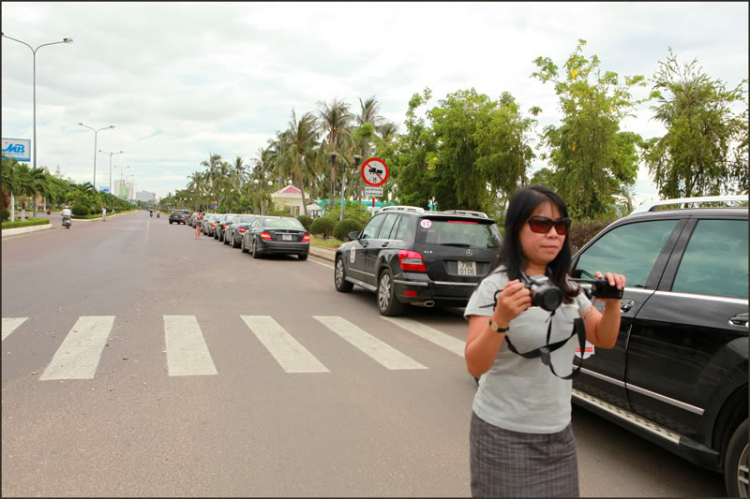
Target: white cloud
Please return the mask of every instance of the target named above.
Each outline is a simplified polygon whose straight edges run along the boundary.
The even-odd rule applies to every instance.
[[[538,104],[544,111],[540,126],[558,122],[560,114],[553,86],[530,78],[534,58],[546,55],[561,65],[582,37],[588,41],[585,54],[598,54],[603,68],[624,75],[642,74],[650,78],[671,47],[685,63],[696,56],[709,74],[735,85],[748,74],[748,4],[648,3],[90,3],[39,3],[6,2],[1,5],[5,32],[34,46],[71,37],[75,43],[41,48],[37,56],[37,127],[39,164],[59,168],[78,181],[91,180],[93,173],[93,132],[76,125],[80,121],[98,129],[113,123],[117,128],[99,133],[98,149],[127,151],[115,161],[134,172],[138,186],[162,196],[186,185],[186,179],[212,151],[229,158],[254,156],[273,134],[286,126],[292,107],[299,114],[317,109],[317,101],[344,98],[357,110],[359,98],[378,97],[384,116],[402,125],[410,96],[428,86],[433,90],[433,104],[450,92],[472,87],[495,98],[508,90],[525,109]],[[10,40],[2,40],[2,136],[32,137],[32,58],[30,49]],[[624,121],[622,127],[650,138],[664,132],[660,124],[649,120],[649,106],[641,106],[637,118]],[[642,169],[635,188],[639,196],[655,195],[656,188]],[[108,157],[96,160],[99,185],[109,182]]]

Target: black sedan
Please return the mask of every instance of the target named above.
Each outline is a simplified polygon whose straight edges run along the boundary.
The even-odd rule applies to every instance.
[[[248,231],[242,235],[241,248],[243,252],[250,252],[254,258],[258,258],[260,254],[296,254],[300,260],[307,260],[310,246],[310,235],[296,218],[275,216],[263,216],[254,222]]]
[[[250,214],[246,215],[236,215],[227,225],[224,236],[224,244],[230,244],[234,248],[240,247],[243,235],[248,229],[251,224],[258,216]]]

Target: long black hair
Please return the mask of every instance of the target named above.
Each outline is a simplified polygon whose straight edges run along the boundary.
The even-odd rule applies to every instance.
[[[499,261],[497,266],[504,265],[509,280],[521,279],[521,274],[528,261],[520,242],[520,232],[538,206],[543,203],[548,202],[556,205],[562,217],[569,217],[567,208],[563,200],[553,191],[547,187],[539,185],[535,185],[518,190],[510,200],[505,225],[505,232]],[[564,292],[564,303],[571,303],[574,297],[580,293],[580,289],[572,287],[566,278],[570,270],[571,264],[571,253],[568,234],[564,240],[562,247],[556,258],[547,265],[548,272],[552,274],[550,278],[553,283]]]

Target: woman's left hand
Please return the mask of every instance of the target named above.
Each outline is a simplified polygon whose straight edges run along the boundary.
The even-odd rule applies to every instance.
[[[598,278],[607,280],[610,286],[616,286],[620,290],[624,289],[626,285],[626,278],[623,274],[609,273],[603,274],[599,271],[597,271],[593,274]],[[618,299],[603,299],[605,306],[611,302],[612,302],[619,307],[619,304],[615,303],[621,301]]]

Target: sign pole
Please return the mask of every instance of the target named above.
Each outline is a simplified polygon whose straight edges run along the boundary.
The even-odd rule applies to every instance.
[[[372,200],[372,207],[374,211],[375,206],[376,198],[373,197]]]

